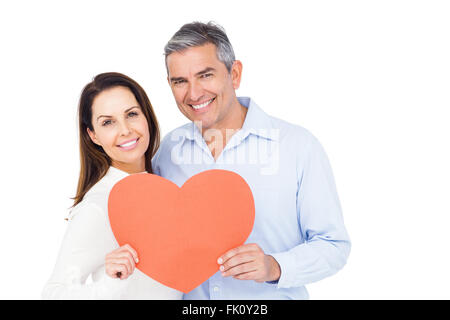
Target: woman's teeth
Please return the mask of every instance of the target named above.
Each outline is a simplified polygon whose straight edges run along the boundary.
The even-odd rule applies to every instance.
[[[137,142],[137,138],[136,140],[131,141],[121,145],[118,146],[122,147],[128,147],[133,145]]]
[[[202,104],[198,105],[192,105],[192,107],[196,110],[201,109],[205,107],[211,103],[214,99],[212,99]]]

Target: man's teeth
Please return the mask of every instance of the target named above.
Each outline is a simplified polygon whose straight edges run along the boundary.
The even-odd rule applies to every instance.
[[[192,105],[193,108],[197,110],[198,109],[204,108],[205,107],[210,104],[213,100],[213,99],[210,100],[202,104],[198,105]]]
[[[127,143],[120,145],[120,147],[128,147],[136,143],[137,142],[137,138],[136,140],[131,141]]]

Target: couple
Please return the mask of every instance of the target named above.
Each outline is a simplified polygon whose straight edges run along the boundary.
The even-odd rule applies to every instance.
[[[74,207],[69,217],[69,224],[54,271],[43,292],[43,297],[50,299],[308,299],[308,293],[303,285],[323,279],[335,273],[345,265],[350,251],[350,241],[345,228],[332,173],[326,154],[317,139],[303,128],[269,116],[249,98],[237,98],[235,91],[239,87],[242,71],[242,63],[235,59],[232,47],[223,29],[216,24],[193,22],[185,25],[173,35],[165,47],[167,78],[178,107],[191,122],[168,133],[159,146],[159,128],[151,103],[141,86],[128,77],[117,73],[100,74],[83,89],[79,106],[79,118],[81,167]],[[244,178],[251,188],[255,202],[255,220],[253,229],[246,243],[223,254],[218,260],[219,271],[197,288],[186,294],[160,284],[138,270],[139,253],[127,244],[119,248],[109,225],[107,206],[109,192],[115,183],[130,174],[142,172],[154,173],[170,180],[180,186],[193,175],[209,169],[222,169],[236,172]],[[85,282],[90,275],[92,283]]]

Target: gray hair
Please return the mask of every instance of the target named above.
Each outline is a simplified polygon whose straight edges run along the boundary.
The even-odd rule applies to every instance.
[[[168,74],[167,61],[167,57],[174,52],[180,52],[191,47],[201,46],[210,43],[214,44],[216,47],[217,59],[226,65],[228,72],[231,72],[232,66],[235,60],[234,52],[231,44],[227,36],[223,27],[210,21],[207,24],[199,22],[194,22],[183,25],[172,37],[165,46],[164,51],[166,67]]]

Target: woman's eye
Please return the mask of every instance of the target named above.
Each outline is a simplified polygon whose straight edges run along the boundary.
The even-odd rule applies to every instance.
[[[112,123],[111,120],[105,120],[104,122],[103,120],[102,126],[106,126],[111,124]]]
[[[129,117],[133,117],[138,116],[138,113],[134,111],[132,113],[131,111],[128,115]]]

